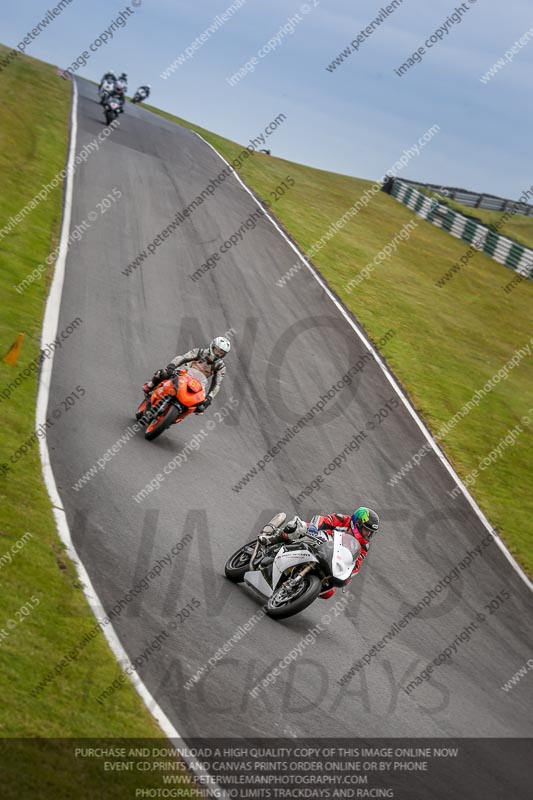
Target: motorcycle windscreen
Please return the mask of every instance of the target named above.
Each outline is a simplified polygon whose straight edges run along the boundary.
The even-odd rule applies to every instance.
[[[339,580],[345,580],[350,577],[360,552],[360,544],[354,536],[344,533],[336,532],[334,539],[334,550],[332,562],[332,573],[333,577]]]
[[[201,371],[192,365],[188,370],[188,375],[196,379],[201,383],[205,392],[207,385],[207,376]]]

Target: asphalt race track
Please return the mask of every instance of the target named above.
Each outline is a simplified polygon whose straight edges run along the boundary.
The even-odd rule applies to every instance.
[[[197,135],[129,103],[119,127],[75,173],[71,229],[97,211],[97,219],[69,249],[59,325],[61,331],[77,316],[84,322],[55,355],[49,414],[79,385],[87,391],[48,432],[51,461],[76,548],[107,611],[160,561],[160,574],[126,605],[113,625],[132,661],[145,652],[138,673],[184,739],[202,736],[257,737],[348,736],[382,737],[526,737],[533,733],[526,681],[507,693],[500,688],[529,658],[526,623],[533,602],[527,586],[495,544],[490,544],[375,656],[342,687],[337,681],[485,537],[488,533],[464,497],[449,498],[454,481],[433,451],[393,489],[386,482],[426,440],[373,359],[238,493],[231,487],[367,352],[362,342],[308,270],[303,269],[282,289],[274,283],[298,260],[288,243],[265,217],[195,282],[190,277],[258,208],[253,198],[232,175],[129,276],[121,272],[221,171],[225,163]],[[260,609],[252,593],[224,579],[225,559],[280,508],[309,520],[313,513],[351,510],[363,503],[379,512],[383,524],[360,575],[350,583],[353,596],[334,617],[333,602],[318,601],[301,615],[281,623],[263,617],[190,692],[182,685]],[[175,355],[228,331],[233,345],[223,390],[203,417],[193,416],[152,443],[136,434],[79,490],[72,487],[121,437],[133,421],[143,381]],[[79,80],[77,152],[103,130],[103,116],[94,85]],[[477,629],[425,680],[408,694],[403,689],[477,617]],[[268,687],[251,696],[251,690],[320,622],[323,629]],[[139,503],[134,498],[202,428],[205,432],[199,445]],[[360,445],[326,478],[324,469],[361,430]],[[317,475],[324,476],[320,489],[296,504],[295,499]],[[97,206],[114,188],[123,195],[102,214]],[[187,537],[177,557],[165,560],[174,544]],[[86,703],[97,702],[88,673]],[[194,610],[176,617],[189,603]]]

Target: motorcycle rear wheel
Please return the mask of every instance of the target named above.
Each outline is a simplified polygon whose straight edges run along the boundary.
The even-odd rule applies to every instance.
[[[317,597],[322,589],[322,583],[318,576],[306,574],[302,579],[305,585],[304,591],[300,592],[292,601],[290,598],[285,601],[283,599],[284,585],[278,588],[267,601],[267,607],[266,611],[267,615],[274,619],[284,619],[300,612],[310,605]]]
[[[173,404],[169,404],[166,409],[153,420],[149,424],[145,431],[145,438],[150,441],[155,439],[174,423],[180,413],[180,409]]]
[[[226,577],[233,582],[238,583],[243,582],[245,573],[250,569],[250,559],[257,540],[253,541],[243,546],[230,557],[226,563],[224,568]]]

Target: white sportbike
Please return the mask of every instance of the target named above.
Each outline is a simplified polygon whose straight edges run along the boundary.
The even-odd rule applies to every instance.
[[[102,84],[98,91],[99,95],[99,101],[101,105],[105,106],[107,99],[111,96],[114,91],[115,87],[115,82],[107,78]]]
[[[241,547],[226,561],[225,574],[228,579],[237,583],[243,582],[266,602],[266,614],[275,619],[286,618],[296,614],[309,606],[322,592],[335,587],[343,587],[348,583],[360,552],[360,545],[356,538],[341,530],[335,529],[332,535],[323,534],[315,535],[307,533],[294,542],[279,541],[264,545],[257,539]],[[286,520],[286,514],[280,512],[263,529],[261,533],[274,538],[279,535]]]

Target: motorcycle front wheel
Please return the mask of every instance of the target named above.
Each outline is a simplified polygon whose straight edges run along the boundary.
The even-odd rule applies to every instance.
[[[175,422],[180,413],[180,409],[173,404],[169,404],[163,412],[162,412],[153,419],[145,430],[145,438],[150,441],[156,438]]]
[[[281,619],[289,617],[298,613],[310,605],[318,596],[322,588],[321,580],[315,575],[306,574],[302,578],[301,584],[297,587],[293,589],[289,589],[283,584],[274,592],[267,602],[267,615],[275,619]]]

